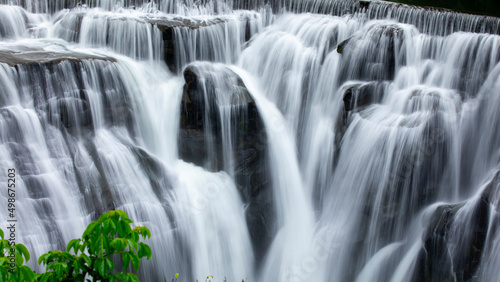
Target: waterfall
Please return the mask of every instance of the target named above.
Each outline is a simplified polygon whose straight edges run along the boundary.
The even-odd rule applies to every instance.
[[[500,81],[500,18],[376,1],[332,0],[235,1],[147,0],[0,0],[0,185],[7,187],[8,169],[16,169],[16,239],[31,251],[30,267],[43,272],[35,259],[49,250],[61,250],[104,212],[117,208],[126,211],[135,224],[151,229],[152,260],[143,260],[138,275],[142,281],[169,281],[179,272],[179,281],[201,281],[209,275],[220,281],[498,281],[500,174],[500,117],[498,113]],[[9,213],[0,211],[0,226],[5,230]],[[0,200],[5,203],[9,195],[3,191]]]

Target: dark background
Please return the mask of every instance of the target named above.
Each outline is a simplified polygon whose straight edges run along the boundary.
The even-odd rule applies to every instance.
[[[500,17],[500,3],[495,0],[388,0],[391,2],[405,3],[405,4],[421,6],[438,7],[450,9],[465,12],[478,14],[482,14]]]

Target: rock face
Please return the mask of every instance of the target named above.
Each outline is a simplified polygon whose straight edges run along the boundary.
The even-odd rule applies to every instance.
[[[355,82],[345,86],[345,90],[343,95],[344,109],[345,113],[352,111],[357,111],[361,110],[374,103],[378,103],[382,100],[384,92],[389,85],[386,81],[371,81],[369,82]]]
[[[498,189],[500,182],[500,173],[498,173],[477,198],[469,202],[453,205],[444,205],[437,208],[432,215],[422,239],[423,247],[418,257],[413,281],[475,281],[480,263],[487,243],[488,229],[495,230],[495,220],[491,221],[491,208],[498,209]]]
[[[265,127],[257,109],[255,102],[240,77],[224,65],[205,63],[196,63],[188,66],[184,71],[185,86],[181,106],[180,130],[178,140],[179,156],[187,162],[191,162],[211,171],[224,170],[233,176],[245,204],[249,204],[246,213],[248,226],[257,258],[263,255],[271,240],[272,200],[268,171],[267,152]]]
[[[115,59],[105,55],[97,53],[76,51],[71,49],[64,45],[57,45],[51,46],[44,42],[33,41],[29,45],[23,46],[15,44],[11,44],[4,46],[0,49],[0,63],[4,63],[11,66],[33,64],[56,64],[65,61],[70,61],[79,62],[83,60],[97,60],[115,62]],[[51,47],[55,50],[50,50]],[[35,44],[40,43],[38,46]]]
[[[155,24],[162,34],[164,49],[163,53],[165,62],[171,71],[175,71],[181,66],[177,66],[176,55],[178,52],[175,51],[175,34],[174,29],[180,27],[185,27],[193,30],[218,24],[224,23],[226,20],[222,18],[214,18],[206,20],[201,20],[193,19],[182,17],[172,17],[170,18],[163,18],[159,19],[149,20],[150,23]]]
[[[97,54],[75,52],[62,46],[58,46],[61,52],[46,51],[43,46],[23,46],[24,53],[6,48],[0,50],[0,65],[4,66],[13,84],[30,81],[23,91],[16,93],[7,93],[0,98],[0,106],[8,105],[13,102],[8,97],[17,94],[26,99],[32,99],[34,107],[39,115],[44,118],[52,125],[63,128],[70,134],[83,135],[94,132],[94,121],[92,115],[91,102],[89,96],[89,91],[96,91],[86,86],[84,77],[95,75],[100,86],[108,83],[109,87],[102,87],[98,102],[103,106],[102,124],[126,126],[133,133],[133,117],[130,111],[131,105],[127,95],[122,95],[125,91],[122,81],[112,79],[115,70],[114,59]],[[65,79],[54,79],[54,77],[63,78]],[[107,69],[102,72],[101,67]]]
[[[393,24],[374,22],[356,33],[356,34],[340,43],[337,47],[337,52],[341,54],[345,58],[344,62],[349,62],[342,65],[341,77],[340,81],[355,80],[374,80],[378,81],[387,80],[392,80],[394,77],[396,65],[402,64],[403,59],[396,56],[404,47],[403,43],[405,36],[405,31],[397,24]]]

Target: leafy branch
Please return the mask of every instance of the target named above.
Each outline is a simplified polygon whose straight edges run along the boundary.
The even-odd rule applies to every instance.
[[[125,272],[131,265],[136,272],[140,266],[140,259],[145,257],[149,260],[152,254],[151,248],[147,244],[138,241],[142,235],[143,239],[152,237],[148,227],[138,226],[132,229],[130,225],[132,221],[124,211],[116,210],[104,214],[96,221],[88,225],[81,238],[71,240],[67,245],[66,252],[60,251],[50,251],[40,256],[37,264],[46,265],[46,273],[36,274],[27,266],[23,266],[24,258],[27,262],[30,258],[28,250],[21,243],[11,247],[8,240],[3,240],[3,232],[0,228],[0,234],[2,238],[0,242],[0,268],[2,272],[0,281],[38,281],[42,282],[51,281],[121,281],[125,282],[140,281],[135,273]],[[13,247],[16,263],[15,268],[10,263],[10,254]],[[115,270],[115,259],[121,257],[121,271]]]

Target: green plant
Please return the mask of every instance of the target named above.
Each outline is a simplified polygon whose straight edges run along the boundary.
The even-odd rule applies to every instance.
[[[46,272],[39,274],[22,264],[30,259],[30,254],[25,246],[21,244],[11,244],[8,240],[4,240],[4,233],[0,228],[0,282],[7,281],[39,281],[43,282],[66,281],[139,281],[137,275],[133,273],[126,272],[131,263],[136,272],[139,268],[141,258],[145,257],[149,260],[152,254],[150,247],[146,243],[139,242],[140,236],[144,238],[151,238],[151,233],[147,227],[139,226],[132,229],[130,225],[132,221],[124,211],[116,210],[104,214],[96,221],[89,224],[83,234],[81,239],[74,239],[68,243],[66,252],[60,251],[50,251],[40,256],[37,263],[46,265]],[[121,271],[115,268],[115,263],[113,258],[121,257],[122,264]]]
[[[0,228],[0,281],[35,281],[39,274],[36,273],[27,266],[23,265],[25,261],[29,261],[30,255],[27,249],[24,245],[20,244],[16,244],[9,242],[9,240],[4,239],[4,232]]]
[[[150,238],[151,234],[147,227],[139,226],[133,229],[129,226],[132,222],[124,211],[117,210],[105,213],[96,221],[88,225],[81,238],[72,240],[68,243],[66,252],[58,251],[51,251],[43,255],[38,260],[38,264],[46,264],[47,272],[40,277],[39,281],[84,281],[87,275],[91,277],[93,281],[139,281],[136,274],[123,271],[116,271],[113,257],[117,256],[122,258],[122,269],[126,270],[131,262],[136,272],[139,268],[140,264],[140,258],[146,257],[149,261],[152,252],[149,246],[139,241],[140,234],[145,238]],[[69,252],[74,250],[74,255]]]

